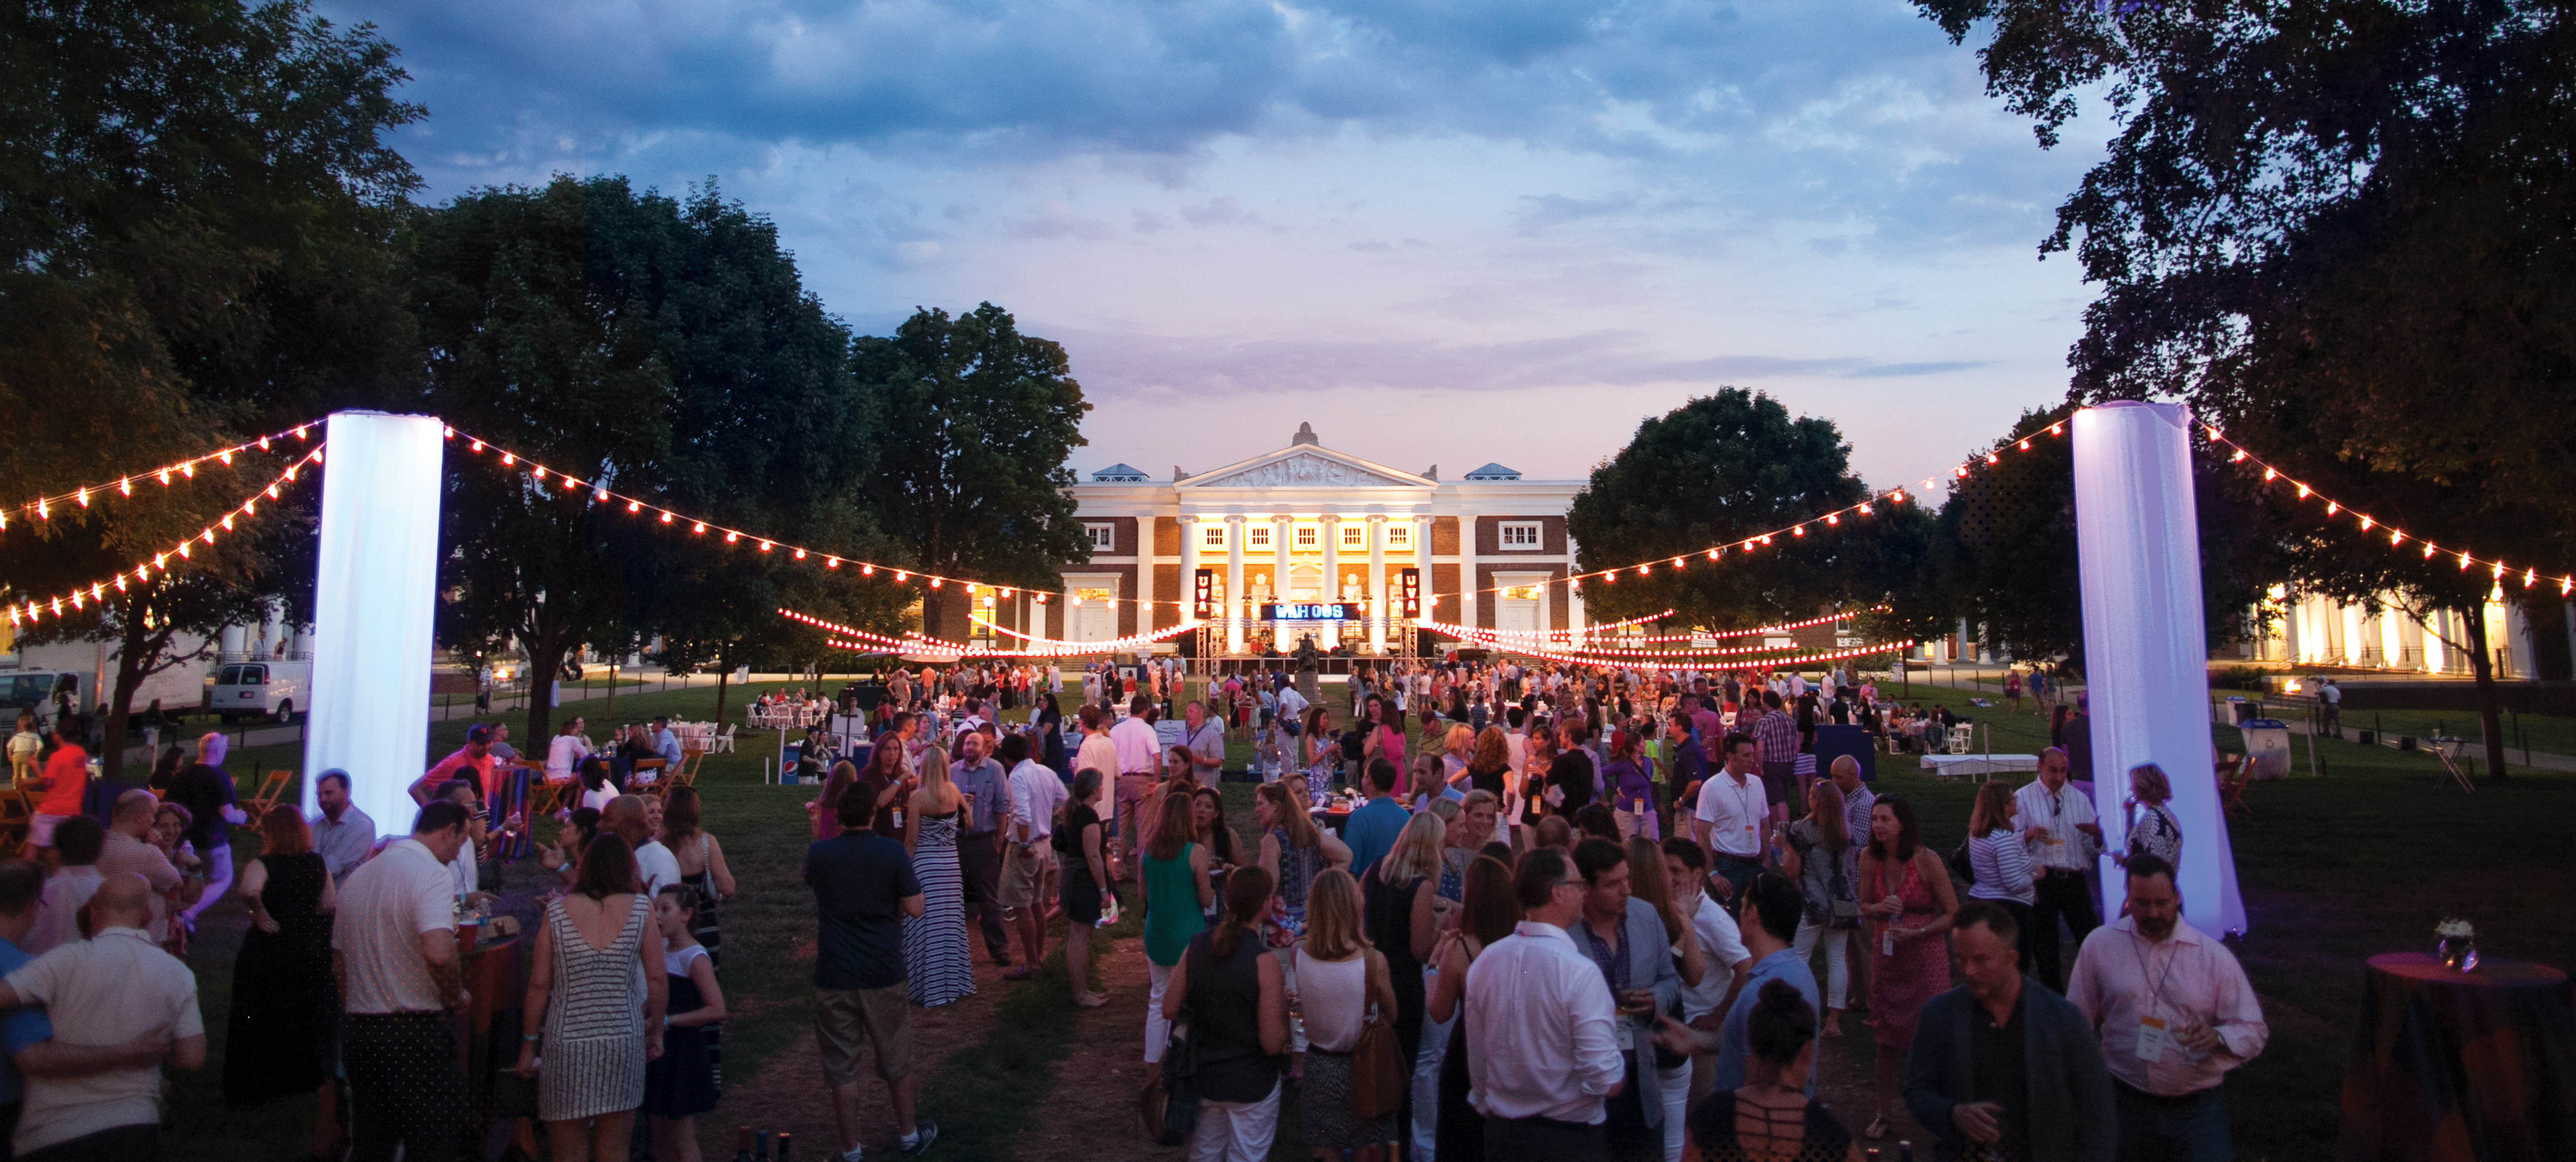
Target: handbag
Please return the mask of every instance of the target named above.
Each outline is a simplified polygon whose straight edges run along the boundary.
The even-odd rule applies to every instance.
[[[1194,1080],[1198,1064],[1194,1032],[1194,1011],[1186,1000],[1172,1023],[1165,1051],[1157,1069],[1150,1074],[1140,1095],[1140,1113],[1146,1134],[1161,1146],[1178,1146],[1188,1141],[1196,1126],[1200,1101]],[[1189,974],[1193,981],[1208,979],[1212,966],[1194,963]],[[1192,948],[1192,959],[1200,959],[1198,948]]]
[[[1834,896],[1829,902],[1829,928],[1848,931],[1859,927],[1860,909],[1840,860],[1836,860],[1829,881],[1829,887]]]
[[[1410,1063],[1403,1061],[1400,1044],[1392,1025],[1372,1007],[1370,1016],[1351,1052],[1354,1112],[1360,1119],[1367,1120],[1393,1115],[1401,1108],[1411,1083]]]

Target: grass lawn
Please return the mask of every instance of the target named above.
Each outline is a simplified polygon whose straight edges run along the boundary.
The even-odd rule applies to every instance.
[[[2485,955],[2576,964],[2576,915],[2550,905],[2546,885],[2572,882],[2564,822],[2576,808],[2576,776],[2525,772],[2469,795],[2447,787],[2430,756],[2321,740],[2328,776],[2255,785],[2246,811],[2228,821],[2252,931],[2235,947],[2264,1001],[2273,1042],[2229,1084],[2239,1154],[2248,1160],[2325,1158],[2331,1149],[2341,1077],[2370,954],[2431,947],[2433,923],[2448,914],[2476,920]],[[724,841],[743,894],[724,906],[725,983],[736,1013],[726,1030],[727,1080],[739,1085],[797,1038],[809,1017],[808,963],[798,952],[813,936],[810,896],[797,878],[809,788],[762,786],[761,759],[774,756],[776,733],[745,734],[738,754],[709,756],[700,775],[709,829]],[[988,1037],[924,1076],[923,1111],[946,1128],[940,1152],[958,1158],[1005,1158],[1029,1111],[1045,1097],[1072,1039],[1074,1014],[1063,998],[1060,951],[1044,969],[1057,983],[1006,995]],[[174,1079],[170,1156],[223,1162],[301,1156],[313,1113],[309,1098],[226,1112],[219,1101],[224,1022],[243,913],[230,904],[210,913],[192,955],[215,1054],[208,1070]],[[1879,790],[1900,792],[1916,802],[1927,840],[1945,851],[1961,840],[1974,785],[1928,779],[1904,759],[1881,763]],[[1992,726],[1996,751],[2032,752],[2045,743],[2045,723],[2035,711],[1969,707],[1973,692],[1913,684],[1905,700],[1946,703]],[[705,718],[713,711],[713,688],[619,696],[617,714],[583,703],[595,725],[660,712]],[[247,786],[254,765],[300,767],[292,747],[242,750],[229,765]],[[1250,784],[1225,784],[1228,819],[1246,840],[1253,837]],[[431,756],[454,749],[467,722],[433,723]],[[1870,1051],[1864,1034],[1833,1049],[1865,1076]],[[1290,1101],[1275,1157],[1301,1159]],[[512,867],[507,886],[524,891],[539,874],[532,862]],[[2212,727],[2219,746],[2238,746],[2233,728]],[[1250,743],[1234,742],[1231,766],[1249,760]],[[729,707],[767,687],[731,691]],[[244,831],[236,859],[256,854]],[[1836,1111],[1856,1127],[1866,1110]],[[1142,987],[1142,981],[1106,981],[1111,988]]]

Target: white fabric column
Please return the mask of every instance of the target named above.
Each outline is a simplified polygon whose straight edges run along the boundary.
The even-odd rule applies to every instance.
[[[1481,603],[1477,547],[1478,517],[1471,513],[1459,515],[1460,541],[1458,554],[1460,585],[1459,610],[1460,624],[1472,628],[1479,628],[1478,609]]]
[[[1442,610],[1436,602],[1435,572],[1432,554],[1432,517],[1426,513],[1413,516],[1413,561],[1419,572],[1420,596],[1423,617],[1432,620],[1447,620],[1456,610]]]
[[[1181,624],[1194,625],[1198,622],[1195,598],[1195,572],[1200,566],[1200,535],[1197,515],[1184,514],[1178,518],[1181,546],[1181,558],[1179,594],[1182,605]]]
[[[374,819],[380,834],[407,834],[417,810],[406,790],[425,768],[436,583],[444,426],[438,418],[341,411],[327,420],[313,638],[312,697],[304,762],[308,777],[336,767],[350,772],[352,801]],[[316,809],[316,778],[304,779],[303,805],[308,812]]]
[[[1244,534],[1247,519],[1241,515],[1229,515],[1224,518],[1227,541],[1226,611],[1227,651],[1228,655],[1243,655],[1246,644],[1243,598],[1244,592]]]
[[[2174,794],[2170,804],[2184,835],[2179,883],[2186,919],[2213,938],[2247,927],[2234,876],[2232,850],[2214,778],[2207,709],[2206,646],[2187,412],[2177,405],[2119,402],[2077,412],[2073,418],[2073,457],[2096,806],[2109,843],[2124,843],[2130,767],[2152,760],[2166,772]],[[2106,852],[2099,862],[2104,888],[2104,916],[2116,915],[2125,896],[2125,878]]]
[[[1385,515],[1371,514],[1366,519],[1369,559],[1364,592],[1370,604],[1368,621],[1369,647],[1373,654],[1384,654],[1389,613],[1387,606],[1388,588],[1385,578]],[[2571,622],[2571,632],[2576,632],[2576,622]]]
[[[1340,601],[1342,595],[1340,578],[1338,541],[1340,516],[1327,514],[1319,519],[1319,537],[1322,543],[1324,581],[1322,587],[1321,599],[1326,602]],[[1338,646],[1341,626],[1336,622],[1320,626],[1318,636],[1318,648],[1328,650]]]

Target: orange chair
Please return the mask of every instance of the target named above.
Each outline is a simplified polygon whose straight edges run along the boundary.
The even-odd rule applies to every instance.
[[[295,774],[291,771],[281,769],[267,772],[257,792],[248,798],[249,815],[253,825],[263,818],[277,803]]]

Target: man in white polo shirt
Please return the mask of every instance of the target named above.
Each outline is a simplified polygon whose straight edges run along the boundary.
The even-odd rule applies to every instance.
[[[1729,899],[1736,898],[1762,869],[1762,857],[1772,819],[1758,746],[1751,735],[1738,731],[1727,734],[1723,742],[1723,769],[1703,780],[1694,822],[1695,837],[1708,854],[1711,870],[1729,884]]]
[[[142,927],[150,918],[148,883],[138,875],[122,874],[107,878],[89,902],[94,937],[65,944],[13,971],[0,985],[0,1009],[43,1004],[54,1036],[15,1055],[27,1083],[23,1109],[11,1142],[16,1158],[85,1162],[156,1158],[161,1114],[161,1061],[192,1071],[205,1065],[206,1045],[193,974],[185,964],[155,946]]]
[[[340,884],[333,936],[334,966],[344,1000],[343,1059],[351,1096],[355,1162],[388,1162],[402,1146],[407,1157],[446,1157],[455,1151],[464,1115],[464,1090],[450,1013],[467,1004],[454,925],[455,881],[448,866],[467,842],[468,812],[457,803],[437,799],[423,807],[411,837],[394,841]]]

